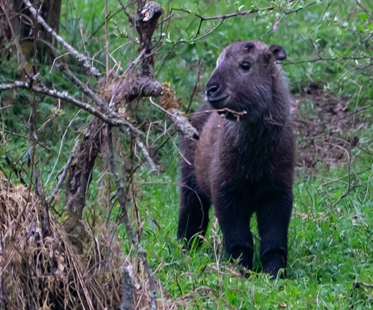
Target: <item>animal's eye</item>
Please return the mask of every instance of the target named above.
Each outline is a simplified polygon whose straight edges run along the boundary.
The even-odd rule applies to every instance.
[[[240,65],[241,68],[245,71],[246,71],[250,70],[251,66],[252,65],[248,62],[242,62]]]

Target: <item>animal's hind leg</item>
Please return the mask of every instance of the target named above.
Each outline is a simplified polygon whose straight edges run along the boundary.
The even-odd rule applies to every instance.
[[[194,157],[197,144],[197,140],[183,139],[182,137],[181,142],[181,149],[184,156],[187,161],[183,161],[181,165],[180,205],[178,231],[177,235],[179,239],[185,238],[191,246],[191,239],[199,233],[203,235],[205,234],[209,220],[208,213],[210,206],[210,199],[200,191],[197,185],[194,167]],[[207,121],[210,114],[207,110],[211,110],[211,106],[207,102],[201,107],[200,112],[205,111],[205,113],[198,113],[193,115],[190,122],[197,130],[201,134],[204,125]]]
[[[203,235],[205,234],[209,220],[208,214],[210,206],[210,202],[208,198],[198,190],[194,174],[192,174],[182,180],[180,190],[180,211],[179,216],[178,231],[177,235],[178,239],[185,238],[188,243],[188,247],[192,245],[191,240],[199,233]],[[196,243],[200,245],[200,242]]]

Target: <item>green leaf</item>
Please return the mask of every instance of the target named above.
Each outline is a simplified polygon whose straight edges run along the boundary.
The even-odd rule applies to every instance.
[[[365,12],[362,12],[358,15],[360,15],[360,18],[362,21],[366,21],[367,20],[367,16]]]

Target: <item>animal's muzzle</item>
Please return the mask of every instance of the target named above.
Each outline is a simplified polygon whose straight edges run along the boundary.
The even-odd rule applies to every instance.
[[[229,95],[225,93],[219,85],[220,84],[209,84],[206,86],[206,90],[205,92],[206,98],[212,106],[213,108],[217,109],[221,109],[226,107],[226,104],[228,100]]]
[[[218,84],[211,84],[213,85],[208,85],[207,84],[205,93],[208,98],[213,97],[215,97],[219,92],[219,90],[220,88]]]

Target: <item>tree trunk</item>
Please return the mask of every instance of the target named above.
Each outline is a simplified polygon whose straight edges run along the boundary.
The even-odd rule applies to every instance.
[[[11,42],[14,37],[18,32],[19,26],[19,18],[18,20],[15,7],[17,2],[13,0],[1,0],[0,3],[0,48],[5,43]]]
[[[56,43],[50,34],[46,31],[38,24],[31,26],[22,22],[22,14],[32,18],[28,10],[26,10],[22,0],[0,0],[0,48],[1,50],[4,43],[15,43],[13,39],[18,39],[23,54],[26,59],[33,56],[35,54],[33,40],[37,38],[37,45],[38,52],[36,53],[41,61],[47,55],[49,63],[53,61],[52,53],[51,53],[49,45],[55,46]],[[60,20],[61,4],[61,0],[43,0],[41,4],[40,14],[54,31],[58,33]],[[40,6],[39,1],[31,1],[38,9]],[[13,53],[13,48],[12,47],[6,51],[10,55]],[[23,20],[30,20],[27,18],[23,18]]]
[[[71,166],[70,166],[68,179],[66,185],[66,191],[65,208],[67,215],[67,219],[64,225],[72,243],[77,246],[77,248],[81,253],[83,248],[84,230],[81,222],[83,213],[83,209],[85,206],[87,193],[92,176],[94,164],[103,144],[103,132],[104,124],[99,118],[94,118],[90,124],[86,133],[81,143],[77,154]]]

